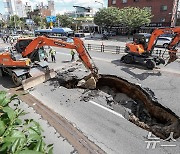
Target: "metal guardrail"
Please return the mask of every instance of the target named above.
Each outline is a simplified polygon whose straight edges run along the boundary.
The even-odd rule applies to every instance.
[[[125,51],[125,47],[118,46],[106,45],[89,44],[85,44],[86,49],[89,51],[105,52],[107,52],[115,54],[125,54],[124,49]],[[163,48],[161,49],[155,49],[152,54],[158,56],[159,56],[163,58],[168,58],[169,56],[168,50],[167,50]],[[180,52],[177,52],[177,55],[179,59],[180,57]]]
[[[124,53],[124,51],[125,47],[118,46],[104,45],[90,44],[85,44],[87,50],[90,51],[106,52],[114,53],[117,54]]]

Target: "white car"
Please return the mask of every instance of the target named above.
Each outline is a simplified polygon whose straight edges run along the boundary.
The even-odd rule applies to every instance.
[[[158,47],[162,47],[167,48],[172,39],[171,37],[159,37],[157,40],[156,45],[154,46]]]

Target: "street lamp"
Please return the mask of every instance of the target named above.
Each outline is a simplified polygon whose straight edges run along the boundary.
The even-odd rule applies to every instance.
[[[95,1],[96,3],[100,3],[102,6],[103,9],[103,3],[99,2],[100,1]]]
[[[95,1],[96,3],[100,3],[102,6],[103,9],[103,3],[99,2],[100,1]],[[102,26],[100,32],[101,30],[101,35],[102,33]]]

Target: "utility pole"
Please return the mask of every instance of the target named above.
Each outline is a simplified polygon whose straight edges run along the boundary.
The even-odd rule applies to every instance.
[[[60,27],[60,22],[58,17],[58,27]]]
[[[179,0],[174,0],[173,5],[172,13],[170,14],[172,14],[171,19],[171,27],[175,27],[176,25],[177,16],[178,4]]]
[[[16,19],[15,18],[16,16],[14,14],[14,18],[15,28],[16,31]]]

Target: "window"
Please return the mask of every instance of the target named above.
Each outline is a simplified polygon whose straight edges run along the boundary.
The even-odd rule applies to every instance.
[[[112,4],[116,4],[116,0],[112,0]]]
[[[149,7],[146,7],[144,8],[150,11],[152,11],[152,7],[150,5]]]
[[[162,5],[161,7],[161,11],[167,11],[167,6],[166,5]]]
[[[127,3],[127,0],[122,0],[122,3]]]
[[[165,18],[160,18],[160,22],[165,22]]]

